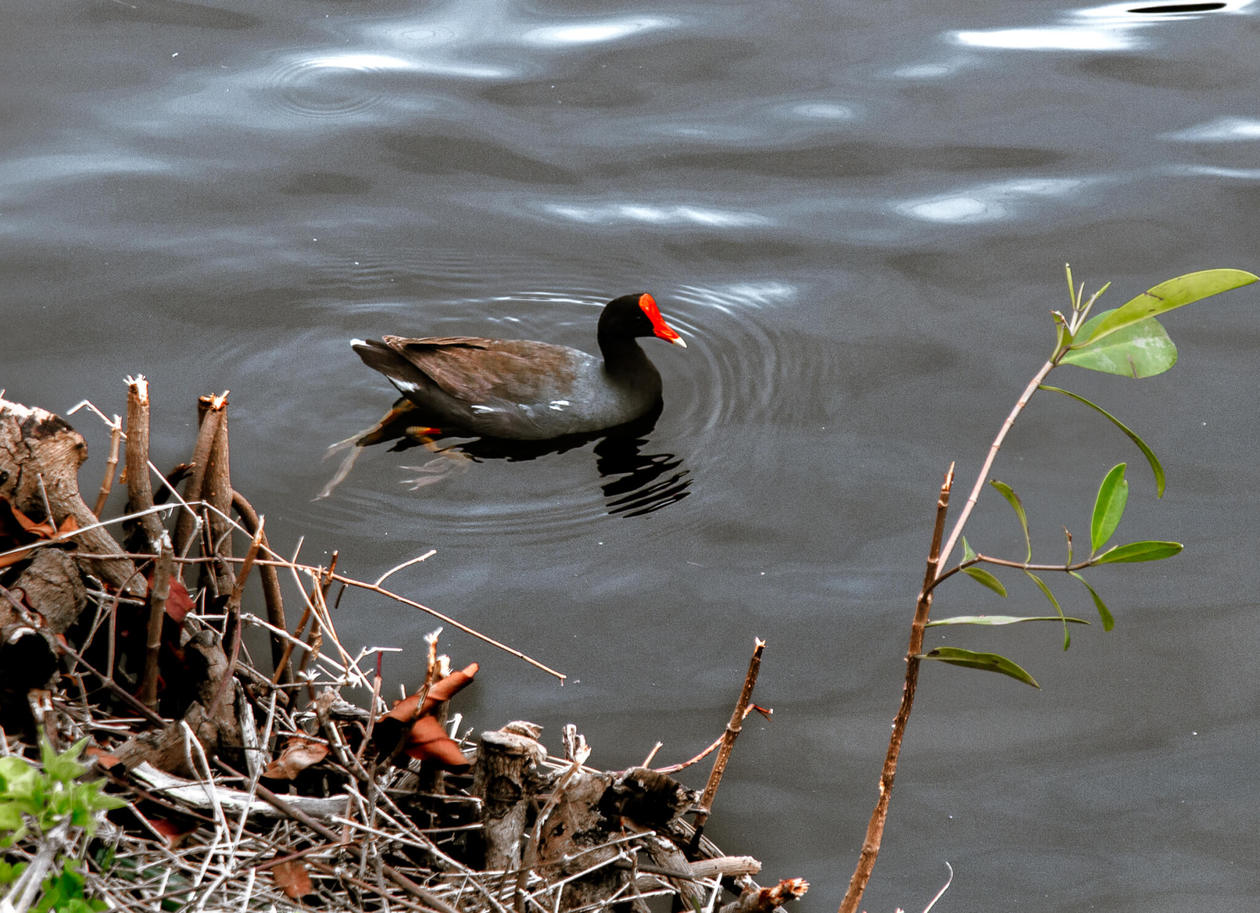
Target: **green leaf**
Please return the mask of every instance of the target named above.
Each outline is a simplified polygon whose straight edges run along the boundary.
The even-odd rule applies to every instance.
[[[1168,280],[1155,286],[1111,312],[1095,325],[1089,334],[1078,333],[1072,348],[1082,348],[1135,323],[1222,292],[1258,281],[1260,277],[1245,271],[1233,269],[1210,269],[1191,273]]]
[[[85,747],[88,741],[85,737],[62,753],[57,753],[46,740],[42,740],[41,745],[42,762],[45,772],[49,778],[64,783],[68,783],[76,779],[88,770],[85,765],[76,760]]]
[[[1040,687],[1033,677],[1025,670],[1010,659],[994,653],[977,652],[955,647],[939,647],[920,655],[916,658],[923,659],[936,660],[965,667],[1001,673],[1036,688]]]
[[[15,831],[22,827],[23,821],[23,809],[18,803],[10,801],[0,801],[0,832]]]
[[[963,568],[963,572],[981,584],[997,593],[1004,598],[1008,594],[1002,582],[988,571],[977,567]]]
[[[1067,319],[1060,311],[1052,311],[1052,318],[1056,331],[1056,339],[1055,350],[1056,352],[1062,349],[1072,341],[1073,337],[1068,327]]]
[[[1089,591],[1099,615],[1103,626],[1104,631],[1110,631],[1114,626],[1114,619],[1107,607],[1101,598],[1093,588],[1079,572],[1071,571],[1068,573],[1075,578]]]
[[[1070,648],[1070,633],[1068,627],[1067,620],[1057,599],[1046,583],[1039,576],[1025,569],[1024,573],[1033,581],[1057,612],[1057,618],[1063,622],[1064,634],[1064,651]]]
[[[978,582],[1004,597],[1007,595],[1005,587],[994,575],[987,571],[976,567],[962,567],[963,572]],[[976,560],[977,556],[964,535],[962,539],[963,558],[962,565]]]
[[[988,625],[995,626],[1012,624],[1024,622],[1047,621],[1059,622],[1063,621],[1082,624],[1089,624],[1087,620],[1071,617],[1049,616],[1018,616],[996,615],[973,615],[971,616],[957,616],[936,620],[932,620],[927,623],[927,627],[942,625]]]
[[[1176,347],[1161,324],[1152,317],[1127,326],[1091,343],[1072,345],[1060,360],[1060,364],[1071,364],[1091,370],[1135,378],[1145,378],[1166,372],[1175,365],[1178,357]],[[1083,335],[1116,312],[1112,310],[1100,313],[1085,324],[1078,335]]]
[[[10,884],[18,879],[27,866],[27,862],[20,862],[13,864],[4,859],[0,859],[0,885],[5,885]]]
[[[1124,477],[1127,463],[1120,463],[1111,469],[1104,478],[1097,493],[1091,521],[1091,554],[1097,553],[1113,535],[1121,519],[1127,502],[1128,492],[1128,484]]]
[[[1006,500],[1010,503],[1018,518],[1022,529],[1026,544],[1026,562],[1031,560],[1032,551],[1026,514],[1020,499],[1011,487],[1003,482],[995,479],[990,481],[990,485],[1000,492]]]
[[[39,772],[22,758],[11,756],[0,758],[0,794],[3,798],[28,800],[32,798],[39,789],[40,781]]]
[[[1183,544],[1171,541],[1146,540],[1113,547],[1090,560],[1095,564],[1154,561],[1174,556],[1183,550]]]
[[[1157,497],[1162,497],[1165,489],[1166,480],[1163,468],[1151,448],[1134,432],[1113,415],[1089,400],[1073,392],[1061,388],[1042,384],[1038,389],[1059,393],[1075,400],[1093,409],[1109,420],[1131,440],[1143,454],[1147,460],[1155,477]]]

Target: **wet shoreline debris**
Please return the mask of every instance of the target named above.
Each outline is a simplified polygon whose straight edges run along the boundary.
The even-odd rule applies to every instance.
[[[74,745],[110,795],[126,802],[96,822],[62,817],[45,831],[28,814],[9,832],[0,866],[0,909],[31,903],[60,876],[82,886],[84,910],[422,910],[431,913],[504,913],[688,909],[734,913],[772,910],[808,890],[801,878],[762,888],[753,879],[761,865],[748,856],[726,856],[702,834],[715,790],[750,701],[761,642],[726,732],[710,747],[719,757],[703,793],[669,776],[710,752],[674,768],[603,771],[585,765],[591,751],[575,727],[565,727],[563,753],[549,754],[532,723],[516,721],[473,738],[451,700],[475,679],[476,663],[454,671],[430,635],[428,655],[414,663],[419,686],[401,701],[385,700],[380,647],[350,651],[337,636],[331,609],[347,587],[404,603],[556,677],[561,672],[384,586],[389,576],[425,554],[368,583],[337,572],[337,554],[325,568],[282,557],[268,543],[264,519],[230,481],[227,393],[199,398],[197,437],[190,461],[164,473],[150,462],[148,383],[128,377],[126,422],[83,402],[112,432],[105,477],[93,508],[80,495],[77,474],[87,457],[85,441],[60,415],[0,399],[0,754],[38,766]],[[122,515],[101,521],[121,461],[128,503]],[[283,599],[295,590],[301,616],[291,630]]]

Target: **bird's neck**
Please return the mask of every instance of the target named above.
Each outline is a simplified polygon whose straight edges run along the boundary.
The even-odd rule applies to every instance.
[[[616,336],[601,333],[598,337],[598,343],[606,368],[611,374],[639,370],[641,365],[650,364],[637,339],[632,337]]]

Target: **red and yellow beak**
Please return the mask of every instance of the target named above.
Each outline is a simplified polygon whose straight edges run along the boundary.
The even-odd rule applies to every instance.
[[[639,297],[639,306],[651,323],[655,336],[680,347],[686,348],[686,344],[680,334],[666,324],[660,312],[657,304],[650,294],[644,293]]]

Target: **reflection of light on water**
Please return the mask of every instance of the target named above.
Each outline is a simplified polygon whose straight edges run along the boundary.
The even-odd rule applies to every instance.
[[[952,38],[960,44],[975,47],[1021,50],[1045,50],[1108,51],[1132,49],[1140,44],[1135,37],[1125,35],[1121,30],[1069,27],[1041,27],[1035,28],[998,29],[953,32]]]
[[[680,301],[689,301],[730,314],[736,314],[751,307],[764,308],[794,299],[798,293],[798,286],[778,280],[751,281],[719,286],[680,286],[675,295]]]
[[[1172,140],[1196,142],[1227,142],[1260,140],[1260,120],[1237,117],[1222,117],[1204,124],[1194,126],[1169,134],[1165,137]]]
[[[792,112],[801,117],[822,120],[851,120],[855,115],[853,108],[847,105],[821,102],[810,102],[793,105]]]
[[[318,68],[327,68],[346,69],[364,72],[388,70],[406,70],[414,68],[414,64],[401,58],[383,54],[363,53],[348,53],[344,54],[316,57],[305,62],[306,66]]]
[[[1250,169],[1230,168],[1215,166],[1190,166],[1182,170],[1184,173],[1237,180],[1255,181],[1260,179],[1260,169]]]
[[[639,16],[600,21],[542,27],[529,30],[521,36],[528,43],[550,46],[556,46],[601,43],[620,40],[641,33],[679,25],[677,20],[661,17],[647,17]]]
[[[1003,218],[1006,214],[1006,209],[998,204],[967,196],[956,196],[904,204],[897,209],[907,215],[928,221],[962,223],[966,222],[989,221]]]
[[[966,191],[902,203],[895,207],[901,214],[926,221],[958,223],[971,223],[995,221],[1009,217],[1015,206],[1030,197],[1062,197],[1081,190],[1089,181],[1078,178],[1065,179],[1028,179],[1000,182],[981,186]]]
[[[953,63],[918,64],[901,67],[892,71],[893,76],[905,79],[938,79],[950,76],[962,69],[962,62]]]
[[[542,207],[549,213],[568,219],[588,224],[615,222],[636,222],[660,225],[695,224],[719,228],[733,228],[765,225],[770,223],[769,219],[759,214],[715,209],[693,205],[662,206],[637,203],[622,203],[574,204],[550,203]]]
[[[955,43],[970,47],[1018,50],[1076,51],[1114,51],[1129,50],[1147,46],[1150,42],[1137,36],[1138,30],[1162,23],[1199,18],[1207,14],[1238,13],[1253,5],[1253,0],[1239,0],[1223,3],[1163,3],[1153,0],[1149,3],[1127,3],[1111,4],[1074,11],[1066,24],[1020,28],[1003,28],[954,31],[948,37]]]
[[[68,180],[105,175],[148,175],[171,172],[171,161],[150,156],[133,154],[123,150],[105,150],[97,152],[47,154],[7,161],[0,173],[0,188],[21,192],[30,188],[33,183],[57,180]]]

